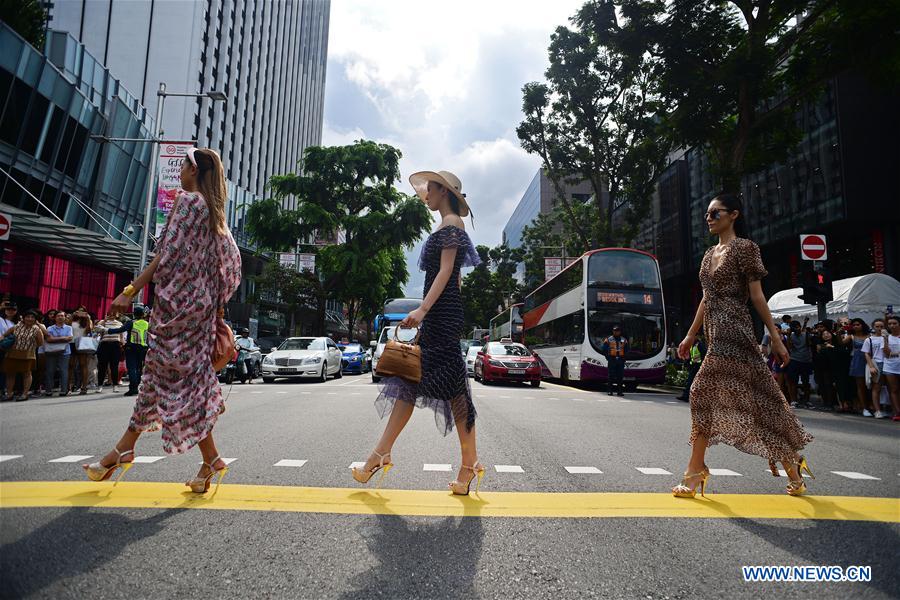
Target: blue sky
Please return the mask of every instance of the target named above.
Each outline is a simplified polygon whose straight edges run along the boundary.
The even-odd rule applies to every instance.
[[[403,151],[400,190],[413,193],[407,177],[417,170],[447,170],[459,175],[476,219],[474,230],[467,219],[467,229],[476,244],[499,245],[502,229],[540,164],[538,159],[522,151],[514,130],[521,120],[521,88],[526,82],[542,79],[547,65],[546,49],[552,32],[575,12],[582,1],[490,0],[453,2],[332,0],[323,145],[345,144],[363,138],[391,144]],[[406,295],[421,297],[424,276],[416,267],[419,246],[408,253],[409,280]]]

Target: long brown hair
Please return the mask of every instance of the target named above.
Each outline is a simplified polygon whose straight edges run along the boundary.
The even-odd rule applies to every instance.
[[[197,188],[204,198],[208,207],[210,220],[209,225],[211,230],[218,234],[226,233],[225,206],[227,195],[227,190],[224,173],[224,168],[218,153],[212,149],[206,148],[198,149],[194,153],[197,169]]]

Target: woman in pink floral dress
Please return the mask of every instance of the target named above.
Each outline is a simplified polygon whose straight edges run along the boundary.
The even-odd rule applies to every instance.
[[[241,281],[241,261],[239,251],[226,224],[224,212],[226,189],[222,164],[217,153],[209,149],[191,149],[183,163],[180,180],[185,193],[180,194],[170,213],[153,260],[137,279],[115,299],[112,309],[126,312],[138,291],[152,280],[155,285],[155,298],[149,330],[149,346],[138,396],[127,430],[111,452],[98,462],[82,466],[91,480],[106,480],[120,467],[125,474],[133,462],[135,443],[142,432],[162,429],[163,449],[168,453],[183,453],[198,445],[203,457],[203,465],[195,478],[187,483],[194,492],[202,493],[208,490],[212,477],[219,473],[219,482],[227,469],[216,448],[212,432],[222,408],[222,397],[210,357],[214,345],[215,320]]]

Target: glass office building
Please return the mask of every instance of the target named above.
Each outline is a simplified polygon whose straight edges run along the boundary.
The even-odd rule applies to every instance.
[[[4,23],[0,22],[0,204],[0,209],[13,215],[11,240],[4,244],[5,276],[0,279],[0,293],[9,294],[24,307],[50,308],[59,305],[70,308],[83,304],[91,311],[101,313],[112,300],[107,294],[125,285],[139,264],[139,246],[126,235],[128,227],[139,228],[143,214],[143,202],[151,145],[133,142],[100,144],[89,137],[95,135],[148,139],[153,125],[144,108],[81,44],[65,33],[48,31],[45,54],[35,49]]]

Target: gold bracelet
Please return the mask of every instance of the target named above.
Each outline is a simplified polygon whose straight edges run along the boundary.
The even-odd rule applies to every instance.
[[[137,293],[137,291],[132,284],[129,284],[123,289],[122,294],[127,296],[130,297],[134,297]]]

